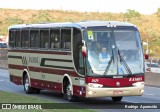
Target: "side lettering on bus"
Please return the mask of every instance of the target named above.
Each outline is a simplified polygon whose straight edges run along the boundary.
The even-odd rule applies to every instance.
[[[38,63],[39,61],[38,62],[38,57],[29,57],[29,62],[32,63]]]
[[[142,78],[129,78],[129,81],[142,81]]]

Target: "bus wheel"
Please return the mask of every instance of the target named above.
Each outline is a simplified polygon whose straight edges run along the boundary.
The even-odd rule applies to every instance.
[[[24,90],[27,94],[31,94],[34,93],[34,89],[33,88],[29,86],[29,79],[27,75],[26,74],[23,81],[24,81],[23,85],[24,83]]]
[[[122,99],[122,97],[112,97],[112,100],[115,102],[120,102]]]
[[[75,96],[72,95],[72,91],[71,84],[69,82],[69,80],[66,84],[66,94],[65,92],[67,100],[71,102],[75,101],[76,100]]]

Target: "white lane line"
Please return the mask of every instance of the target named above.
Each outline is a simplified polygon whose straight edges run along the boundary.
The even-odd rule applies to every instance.
[[[149,86],[145,86],[145,88],[148,88],[151,89],[149,88],[154,89],[157,88],[155,89],[160,89],[159,87],[155,87]]]
[[[11,81],[1,80],[0,81],[1,82],[9,82]]]
[[[141,103],[139,102],[131,101],[127,100],[121,100],[129,103]]]
[[[142,93],[145,95],[151,96],[155,96],[155,94],[154,94]]]

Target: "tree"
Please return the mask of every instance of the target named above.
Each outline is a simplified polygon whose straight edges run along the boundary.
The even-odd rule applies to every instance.
[[[160,8],[158,8],[156,13],[159,18],[160,18]]]
[[[5,22],[10,25],[15,24],[22,24],[24,21],[19,17],[7,17],[6,19],[5,17]]]
[[[32,15],[34,19],[33,18],[31,22],[34,23],[38,23],[51,22],[50,17],[50,16],[46,10],[39,10],[36,15],[34,15],[36,14]]]
[[[135,10],[128,9],[125,14],[125,18],[129,18],[138,17],[138,18],[142,15],[140,13],[135,11]]]

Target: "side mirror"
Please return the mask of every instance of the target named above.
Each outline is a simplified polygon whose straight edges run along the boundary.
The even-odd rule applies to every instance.
[[[82,56],[85,57],[86,57],[87,49],[86,50],[86,45],[84,40],[82,40]]]
[[[145,59],[148,60],[149,58],[149,54],[145,54]]]

